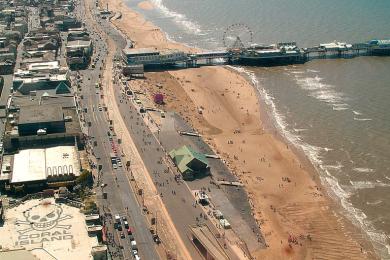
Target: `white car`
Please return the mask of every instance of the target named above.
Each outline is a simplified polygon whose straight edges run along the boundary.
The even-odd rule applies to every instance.
[[[118,168],[117,164],[114,164],[112,165],[114,169],[117,169]]]
[[[115,216],[115,220],[116,222],[120,222],[120,217],[117,213]]]
[[[122,162],[120,161],[118,161],[118,166],[121,167],[122,167]]]

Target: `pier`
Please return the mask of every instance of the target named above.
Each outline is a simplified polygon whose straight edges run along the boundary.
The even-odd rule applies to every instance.
[[[252,44],[248,47],[230,48],[223,50],[212,51],[193,53],[186,53],[176,50],[165,50],[161,51],[147,48],[133,48],[130,46],[122,51],[122,58],[127,66],[142,65],[146,68],[160,68],[170,66],[177,66],[182,68],[206,65],[236,64],[258,66],[268,66],[298,64],[302,64],[314,59],[322,59],[351,58],[361,56],[390,56],[390,40],[373,40],[365,43],[355,43],[351,44],[343,42],[338,42],[324,43],[317,46],[305,48],[299,48],[295,42],[280,43],[269,45],[262,45]]]

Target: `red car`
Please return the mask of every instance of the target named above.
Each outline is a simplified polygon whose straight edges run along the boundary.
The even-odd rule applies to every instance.
[[[133,227],[129,227],[127,230],[128,235],[131,235],[134,231]]]

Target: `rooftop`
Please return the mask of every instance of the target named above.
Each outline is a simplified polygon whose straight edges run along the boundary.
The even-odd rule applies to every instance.
[[[30,149],[22,150],[18,153],[14,155],[13,167],[11,177],[11,183],[19,183],[37,181],[43,181],[51,177],[55,177],[61,174],[66,175],[73,174],[74,176],[78,176],[80,167],[76,148],[73,146],[58,146],[42,149]]]
[[[19,125],[23,124],[27,124],[45,122],[55,122],[62,121],[64,120],[61,106],[56,105],[50,106],[46,106],[33,105],[29,106],[25,106],[20,108],[19,119],[18,121]]]
[[[68,41],[67,45],[66,43],[66,48],[72,48],[85,47],[89,47],[91,46],[91,42],[89,39],[88,41],[82,40],[77,40],[75,41]]]
[[[98,246],[98,242],[95,236],[89,236],[85,222],[85,217],[78,208],[72,207],[65,204],[56,204],[53,198],[43,199],[39,199],[29,200],[16,207],[5,210],[5,223],[0,229],[0,242],[3,250],[11,250],[19,248],[23,248],[34,254],[36,258],[22,258],[26,259],[93,259],[92,250]],[[16,254],[11,254],[13,258]]]
[[[159,54],[159,51],[156,50],[152,48],[127,48],[122,50],[125,55],[138,55],[145,54],[143,55],[154,54]]]

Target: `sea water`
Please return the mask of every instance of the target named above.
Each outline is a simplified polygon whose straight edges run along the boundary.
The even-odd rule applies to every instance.
[[[235,67],[235,69],[247,74],[257,88],[274,120],[275,125],[285,137],[303,150],[318,171],[324,184],[331,188],[331,192],[347,211],[354,222],[365,230],[374,243],[377,250],[383,258],[390,258],[389,248],[390,224],[390,57],[360,57],[351,59],[314,60],[302,65],[295,65],[263,68],[249,67]],[[149,0],[156,7],[152,10],[143,10],[137,7],[139,0],[127,0],[128,5],[162,28],[172,40],[209,50],[224,48],[223,37],[227,27],[232,24],[243,24],[241,33],[245,36],[249,27],[254,42],[267,44],[296,41],[300,47],[309,47],[328,42],[338,41],[352,43],[364,42],[374,39],[390,39],[390,1],[386,0],[337,0],[270,0]]]

